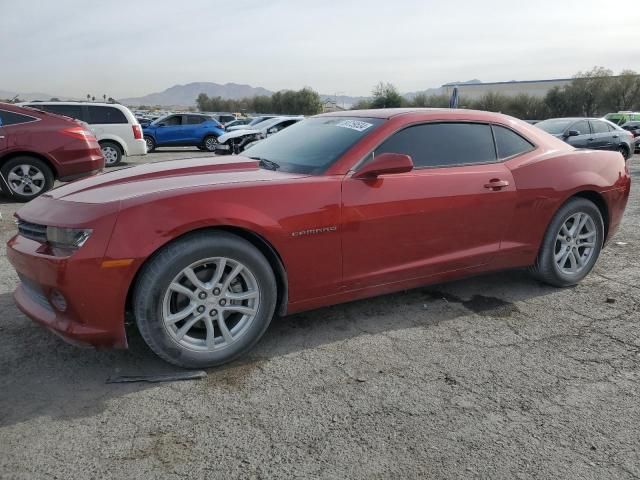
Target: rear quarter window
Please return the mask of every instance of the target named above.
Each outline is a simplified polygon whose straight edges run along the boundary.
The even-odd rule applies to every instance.
[[[128,120],[122,111],[114,107],[102,106],[88,106],[88,124],[127,124]]]
[[[9,111],[4,110],[0,110],[0,127],[14,125],[31,122],[38,120],[38,118]]]
[[[493,128],[496,144],[498,158],[503,159],[515,156],[535,149],[534,145],[515,132],[505,127],[494,125]]]

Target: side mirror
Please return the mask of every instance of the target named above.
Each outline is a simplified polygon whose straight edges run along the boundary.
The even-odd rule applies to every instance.
[[[274,127],[273,127],[269,129],[267,133],[272,134],[277,133],[278,131],[278,129]]]
[[[580,134],[580,132],[576,130],[570,130],[564,134],[566,135],[564,136],[568,137],[579,136]]]
[[[158,127],[162,127],[166,126],[165,123],[159,123],[155,125]]]
[[[361,167],[352,178],[361,179],[372,179],[384,174],[406,173],[411,171],[414,166],[412,159],[409,155],[394,153],[382,153],[371,160]]]

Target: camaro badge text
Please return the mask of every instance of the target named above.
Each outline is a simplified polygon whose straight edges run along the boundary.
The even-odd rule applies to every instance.
[[[337,231],[337,226],[327,226],[329,227],[324,227],[293,232],[291,234],[292,237],[296,237],[312,235],[323,233],[332,232]]]

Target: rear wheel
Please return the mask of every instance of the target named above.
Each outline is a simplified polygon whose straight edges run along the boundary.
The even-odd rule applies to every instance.
[[[147,148],[147,152],[149,153],[155,150],[156,146],[156,144],[154,140],[151,136],[144,136],[144,139],[146,143]]]
[[[11,159],[4,164],[1,169],[2,174],[8,185],[11,192],[4,192],[9,194],[15,199],[22,202],[27,202],[47,191],[52,188],[54,181],[54,176],[50,167],[43,161],[34,157],[24,156],[20,156]],[[6,190],[6,185],[1,186]]]
[[[531,271],[539,279],[554,286],[563,287],[574,285],[580,281],[591,271],[597,260],[601,250],[604,238],[604,223],[598,207],[592,202],[583,198],[572,198],[560,208],[553,218],[545,234],[539,254]]]
[[[115,166],[121,162],[123,153],[121,148],[118,144],[109,141],[100,142],[102,153],[104,157],[106,166]]]
[[[179,366],[190,368],[210,367],[228,362],[245,353],[259,340],[266,330],[274,313],[277,295],[275,277],[266,258],[246,240],[225,232],[202,232],[189,235],[163,249],[145,265],[135,286],[133,303],[136,320],[142,336],[151,349],[164,360]]]

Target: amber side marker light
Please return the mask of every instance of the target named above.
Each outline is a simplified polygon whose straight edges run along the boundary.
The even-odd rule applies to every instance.
[[[135,259],[119,259],[115,260],[106,260],[102,262],[101,267],[104,268],[113,268],[126,267],[132,264],[134,260]]]

